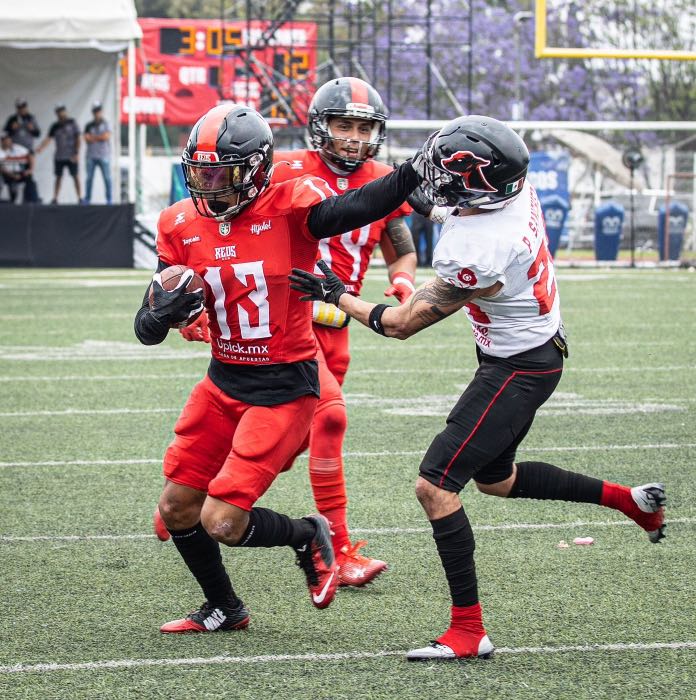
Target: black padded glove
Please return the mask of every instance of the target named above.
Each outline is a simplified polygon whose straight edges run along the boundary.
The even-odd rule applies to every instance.
[[[304,270],[293,268],[292,273],[289,277],[290,283],[290,288],[306,295],[299,298],[302,301],[322,301],[337,305],[342,294],[346,293],[345,285],[331,270],[323,260],[318,260],[317,265],[326,277],[322,278]]]
[[[176,287],[172,291],[167,291],[162,287],[160,273],[155,274],[151,285],[150,306],[150,314],[161,324],[171,327],[175,327],[187,320],[190,316],[202,310],[204,297],[203,290],[186,293],[186,287],[194,274],[193,270],[187,270],[182,276]]]
[[[429,217],[433,209],[434,205],[426,196],[419,185],[407,198],[407,203],[418,213],[425,217]]]

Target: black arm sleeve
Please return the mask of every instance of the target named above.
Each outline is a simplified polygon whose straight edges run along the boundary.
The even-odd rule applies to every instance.
[[[149,284],[144,296],[142,305],[136,314],[134,322],[134,327],[135,335],[142,344],[147,345],[153,345],[161,343],[167,336],[169,328],[161,323],[150,313],[149,298],[150,285]],[[159,260],[157,271],[160,272],[168,266]]]
[[[143,304],[136,314],[134,324],[135,335],[142,344],[147,345],[155,345],[163,342],[168,333],[169,328],[161,323],[150,313],[149,302],[149,285],[143,300]]]
[[[356,229],[383,218],[398,208],[419,184],[418,176],[409,162],[405,162],[391,173],[354,190],[349,191],[342,195],[328,198],[312,207],[308,220],[309,232],[317,239],[325,238]]]

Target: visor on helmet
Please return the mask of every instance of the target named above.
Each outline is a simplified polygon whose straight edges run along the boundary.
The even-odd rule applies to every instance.
[[[254,153],[247,158],[236,161],[202,162],[196,158],[196,153],[192,159],[184,155],[182,164],[187,188],[199,213],[204,216],[219,219],[226,219],[237,213],[258,195],[259,187],[255,184],[258,180],[257,173],[265,160],[260,153]]]

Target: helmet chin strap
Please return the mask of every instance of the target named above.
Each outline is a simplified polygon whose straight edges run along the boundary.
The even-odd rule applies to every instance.
[[[325,153],[326,148],[320,148],[318,152],[322,160],[325,164],[333,173],[337,175],[344,176],[350,175],[352,171],[342,169],[335,163],[331,160],[330,156]]]

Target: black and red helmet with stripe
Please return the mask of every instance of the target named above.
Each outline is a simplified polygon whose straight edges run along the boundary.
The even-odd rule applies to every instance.
[[[273,137],[270,127],[261,115],[250,107],[233,104],[223,104],[211,109],[194,125],[182,156],[182,165],[187,188],[199,214],[220,220],[230,219],[256,199],[269,182],[273,163]]]
[[[343,77],[331,80],[320,87],[315,94],[309,108],[307,125],[312,145],[319,150],[324,158],[342,170],[352,172],[362,165],[365,160],[375,157],[386,136],[386,123],[388,112],[377,90],[363,80],[353,77]],[[373,129],[370,139],[361,150],[361,157],[357,159],[349,159],[338,154],[333,146],[337,138],[331,134],[329,120],[333,117],[340,117],[373,121]]]
[[[436,205],[465,208],[497,208],[507,201],[519,195],[524,184],[530,159],[528,149],[520,136],[507,125],[493,118],[479,115],[468,115],[459,117],[449,122],[427,139],[422,151],[424,177],[420,186],[427,198]]]

